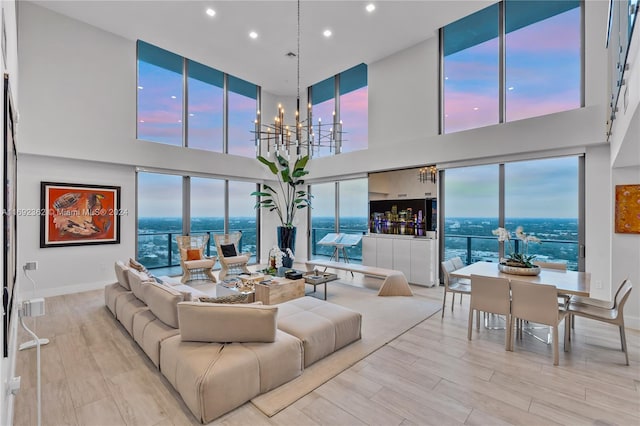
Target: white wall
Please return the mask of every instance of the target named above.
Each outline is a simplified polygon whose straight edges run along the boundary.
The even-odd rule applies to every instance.
[[[76,292],[100,287],[115,281],[114,264],[116,260],[125,260],[135,256],[135,237],[137,226],[135,215],[135,168],[125,165],[103,164],[79,160],[64,159],[24,154],[19,155],[19,174],[20,190],[18,194],[18,205],[23,209],[40,209],[40,183],[43,181],[117,186],[121,187],[121,208],[127,210],[128,214],[120,216],[120,244],[40,248],[40,218],[36,216],[18,216],[19,241],[18,251],[18,267],[28,261],[38,261],[38,269],[30,274],[37,284],[35,297],[43,297]],[[32,298],[32,285],[20,274],[22,294]]]
[[[637,23],[630,45],[627,61],[629,68],[624,77],[626,83],[622,88],[622,93],[618,101],[616,117],[613,123],[611,139],[611,178],[608,189],[612,195],[610,205],[610,214],[613,218],[615,212],[615,186],[626,184],[640,184],[640,31]],[[625,321],[627,325],[636,328],[640,328],[640,261],[640,234],[629,234],[613,233],[613,225],[611,225],[612,239],[611,262],[611,289],[613,293],[623,279],[629,278],[635,287],[631,294],[625,310]],[[626,90],[626,100],[624,95]]]

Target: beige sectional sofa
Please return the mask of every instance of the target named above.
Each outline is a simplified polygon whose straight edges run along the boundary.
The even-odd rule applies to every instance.
[[[182,397],[186,405],[200,422],[207,423],[261,394],[275,388],[301,375],[305,367],[360,338],[361,314],[343,307],[309,297],[297,299],[277,305],[239,304],[231,305],[190,301],[204,294],[183,285],[174,286],[155,283],[144,273],[130,268],[122,262],[116,262],[115,269],[118,282],[105,286],[105,305]]]

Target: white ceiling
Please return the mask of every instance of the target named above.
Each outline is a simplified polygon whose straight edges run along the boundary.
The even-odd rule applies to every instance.
[[[34,3],[131,40],[140,39],[262,86],[264,90],[280,95],[296,95],[296,60],[286,56],[286,52],[296,52],[297,20],[297,2],[291,1],[149,0],[122,1],[112,0],[41,0]],[[369,64],[436,35],[438,28],[495,2],[490,0],[352,1],[305,0],[301,1],[300,45],[301,89],[363,62]],[[375,3],[376,9],[372,14],[365,11],[365,5]],[[210,6],[217,14],[212,18],[204,13]],[[321,35],[326,28],[334,33],[329,39]],[[256,39],[249,39],[249,31],[256,31],[260,36]]]

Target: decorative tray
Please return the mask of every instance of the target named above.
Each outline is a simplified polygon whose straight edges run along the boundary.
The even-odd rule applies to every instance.
[[[338,279],[337,274],[333,273],[320,272],[316,271],[312,271],[304,273],[305,282],[311,284],[320,284],[331,281]]]

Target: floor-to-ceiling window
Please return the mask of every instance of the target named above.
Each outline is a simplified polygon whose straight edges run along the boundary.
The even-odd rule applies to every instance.
[[[334,248],[318,244],[328,233],[336,233],[336,186],[335,182],[329,182],[311,185],[311,193],[313,196],[311,213],[311,257],[318,255],[331,256]]]
[[[582,37],[583,31],[581,2],[577,0],[503,0],[446,26],[441,30],[442,88],[442,133],[449,133],[579,108],[583,105],[582,92]]]
[[[442,234],[444,238],[444,249],[443,258],[448,259],[458,256],[466,263],[472,263],[479,260],[496,259],[499,247],[497,239],[492,235],[492,230],[498,228],[499,212],[499,167],[495,165],[482,165],[478,166],[449,169],[445,171],[444,204],[444,227]]]
[[[532,234],[541,239],[541,244],[528,244],[529,254],[536,254],[536,260],[547,262],[566,262],[569,269],[578,270],[578,232],[579,186],[578,157],[564,157],[549,159],[506,163],[504,166],[505,180],[505,228],[514,232],[518,226],[522,226],[525,233]]]
[[[216,255],[214,235],[237,231],[243,231],[240,250],[251,253],[254,263],[259,244],[255,205],[256,198],[250,195],[256,188],[256,183],[232,181],[216,178],[172,175],[139,171],[137,175],[138,187],[138,250],[137,257],[147,268],[170,267],[179,265],[179,256],[175,237],[179,235],[206,234],[210,236],[205,254]]]
[[[553,2],[527,1],[509,1],[505,1],[505,121],[512,121],[581,107],[581,12],[578,1]]]
[[[368,70],[367,64],[360,64],[313,85],[309,89],[312,109],[313,139],[311,157],[318,157],[334,155],[343,152],[349,152],[366,149],[368,145]]]
[[[206,253],[208,255],[213,255],[217,254],[216,248],[213,235],[217,233],[224,233],[225,205],[225,181],[221,179],[217,179],[196,177],[190,177],[190,234],[205,234],[209,235]]]
[[[367,233],[368,229],[368,178],[346,180],[338,182],[339,188],[338,206],[339,218],[339,224],[338,231],[341,233],[362,235]],[[347,252],[350,259],[360,262],[362,261],[362,242],[360,241],[357,245],[346,248]]]
[[[332,134],[335,112],[335,78],[333,76],[312,86],[311,93],[313,133],[313,139],[311,147],[312,151],[311,157],[318,157],[329,156],[335,154],[336,148]]]
[[[361,150],[368,148],[368,84],[367,67],[364,63],[340,73],[339,90],[340,116],[340,125],[345,132],[341,146],[341,153],[349,152]]]
[[[248,157],[256,157],[255,135],[252,134],[258,108],[257,103],[259,87],[254,84],[149,44],[139,40],[137,46],[138,85],[137,90],[137,138],[149,141]]]
[[[254,121],[256,118],[257,109],[256,105],[257,95],[257,86],[248,82],[232,76],[228,76],[228,83],[229,87],[228,94],[228,153],[241,156],[255,158],[256,154],[255,138],[250,132],[254,127]]]
[[[188,87],[188,104],[187,108],[188,116],[188,129],[187,138],[189,147],[218,152],[223,152],[223,129],[224,87],[224,73],[191,60],[187,60],[188,77],[187,81]]]
[[[137,122],[137,138],[145,140],[180,146],[183,144],[182,126],[183,110],[183,90],[182,86],[183,76],[183,62],[182,57],[139,40],[137,47],[138,51]]]
[[[256,201],[254,197],[248,195],[257,190],[256,184],[251,182],[228,181],[229,204],[228,227],[228,232],[242,231],[242,237],[239,244],[239,251],[244,253],[248,252],[251,253],[252,260],[254,263],[257,253],[258,242],[257,225],[257,214],[254,207]]]
[[[183,211],[182,207],[183,191],[183,176],[154,173],[138,172],[137,189],[138,240],[137,257],[139,261],[149,268],[175,265],[179,264],[178,250],[175,237],[183,234]]]
[[[529,243],[528,250],[530,255],[537,255],[535,260],[547,262],[564,262],[570,270],[581,270],[580,246],[584,243],[581,233],[580,218],[584,203],[581,197],[581,182],[583,157],[577,156],[562,157],[447,169],[444,173],[444,227],[443,232],[444,260],[458,255],[467,263],[485,260],[497,262],[501,254],[497,238],[491,232],[501,226],[511,233],[511,241],[503,250],[503,255],[509,251],[522,253],[525,247],[516,239],[515,230],[522,226],[524,233],[540,238],[541,244]]]
[[[443,31],[444,45],[443,85],[444,95],[444,133],[448,133],[491,125],[499,123],[499,79],[500,53],[499,46],[498,3],[446,26]]]
[[[333,182],[321,183],[311,185],[311,192],[313,196],[310,214],[310,224],[311,234],[310,247],[311,257],[323,256],[330,257],[334,252],[334,246],[318,244],[328,233],[340,233],[362,235],[368,231],[368,179],[363,178]],[[356,262],[362,262],[362,247],[361,243],[346,249],[350,259]]]

